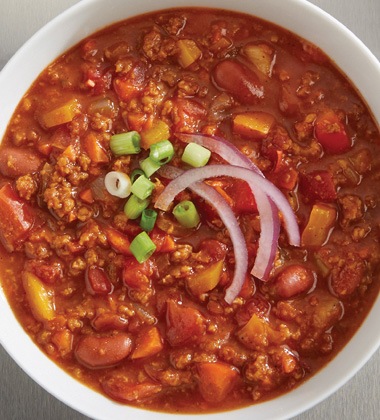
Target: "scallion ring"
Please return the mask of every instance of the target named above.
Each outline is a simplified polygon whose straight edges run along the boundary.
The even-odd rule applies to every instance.
[[[142,175],[143,176],[145,176],[145,174],[143,170],[139,169],[136,169],[132,171],[131,176],[131,183],[133,184],[138,177]]]
[[[130,245],[130,250],[140,264],[147,260],[154,252],[156,249],[156,245],[152,241],[146,232],[142,232],[134,238]]]
[[[132,185],[131,190],[131,192],[135,195],[140,199],[143,200],[149,197],[151,194],[155,186],[156,185],[144,176],[146,175],[141,175],[136,179]]]
[[[174,148],[172,144],[169,140],[163,140],[159,142],[151,145],[150,148],[150,153],[149,157],[155,162],[161,165],[163,165],[167,163],[171,160],[174,155]]]
[[[108,192],[112,195],[121,198],[125,198],[129,196],[131,192],[131,181],[128,175],[121,172],[116,171],[112,171],[106,175],[104,180],[105,186]]]
[[[173,208],[173,214],[179,223],[183,226],[187,228],[193,228],[197,226],[200,222],[200,218],[196,208],[192,201],[182,201]]]
[[[124,207],[124,212],[128,219],[132,219],[132,220],[136,219],[140,216],[143,211],[143,210],[147,208],[150,202],[148,199],[140,200],[136,195],[132,194],[126,203]]]
[[[202,146],[198,144],[194,143],[189,143],[186,147],[182,156],[182,161],[194,167],[200,167],[205,166],[208,162],[210,158],[211,154],[210,150],[209,150]]]
[[[152,160],[150,157],[148,157],[142,161],[140,161],[140,166],[143,171],[148,178],[156,172],[161,166],[161,165]]]
[[[110,147],[112,151],[115,155],[124,155],[137,154],[141,151],[140,144],[141,138],[137,131],[132,131],[130,132],[117,134],[112,136],[110,142]]]
[[[151,231],[153,228],[155,224],[158,215],[156,211],[152,209],[148,209],[143,210],[141,217],[140,226],[144,231]]]

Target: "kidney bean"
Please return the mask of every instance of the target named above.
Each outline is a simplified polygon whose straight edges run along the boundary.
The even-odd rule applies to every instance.
[[[32,150],[21,149],[9,147],[3,149],[0,158],[0,173],[5,176],[12,178],[14,178],[38,171],[42,164],[42,159]]]
[[[314,274],[310,269],[299,264],[295,264],[287,267],[276,277],[274,285],[277,293],[280,297],[285,298],[289,298],[293,296],[309,290],[313,286],[315,282],[315,278]]]
[[[79,362],[88,367],[93,368],[99,368],[111,366],[116,364],[128,356],[131,350],[132,344],[130,337],[126,334],[119,334],[112,336],[106,337],[88,336],[81,339],[76,347],[75,354]]]
[[[85,277],[86,287],[89,294],[93,295],[98,294],[105,295],[109,294],[112,290],[112,285],[105,272],[100,268],[96,266],[91,266],[87,268]]]
[[[255,103],[264,96],[264,88],[256,74],[250,69],[241,63],[230,60],[224,60],[216,65],[213,71],[213,77],[214,81],[218,87],[229,92],[240,102],[247,105]]]

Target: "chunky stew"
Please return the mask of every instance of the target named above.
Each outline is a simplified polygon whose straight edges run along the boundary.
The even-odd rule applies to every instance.
[[[80,382],[121,403],[167,412],[209,412],[233,409],[270,399],[293,389],[329,362],[357,331],[379,291],[379,222],[380,134],[370,112],[350,82],[321,50],[286,30],[251,16],[224,11],[192,8],[161,11],[120,22],[82,41],[44,70],[21,101],[10,122],[0,149],[0,266],[2,287],[20,324],[45,354]]]

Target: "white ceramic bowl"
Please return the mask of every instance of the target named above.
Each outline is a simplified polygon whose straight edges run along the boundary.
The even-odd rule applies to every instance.
[[[380,80],[380,64],[368,49],[345,27],[320,9],[303,0],[234,0],[232,4],[231,0],[162,0],[158,3],[153,0],[83,0],[50,22],[25,44],[8,63],[0,74],[0,139],[15,108],[23,95],[42,70],[59,55],[86,36],[116,21],[157,9],[184,6],[203,6],[227,9],[253,14],[287,28],[317,45],[328,54],[355,84],[372,110],[376,119],[380,122],[380,83],[374,85],[373,81]],[[69,376],[46,357],[33,343],[15,319],[2,291],[0,291],[0,343],[25,372],[50,393],[68,405],[91,418],[100,420],[136,418],[143,420],[155,420],[168,419],[174,415],[146,411],[118,404],[92,391]],[[380,299],[378,299],[361,328],[338,356],[320,372],[295,390],[274,400],[242,409],[232,414],[227,412],[205,415],[205,420],[228,420],[233,415],[242,420],[277,420],[290,418],[308,409],[333,393],[355,374],[368,360],[380,345],[380,331],[377,326],[380,315]],[[186,415],[187,420],[199,419],[199,415]]]

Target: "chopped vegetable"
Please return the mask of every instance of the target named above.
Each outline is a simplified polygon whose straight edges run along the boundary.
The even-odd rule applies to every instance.
[[[144,200],[150,196],[155,186],[156,185],[144,176],[146,175],[141,175],[134,181],[131,188],[131,192],[137,197],[141,200]]]
[[[336,209],[331,206],[326,204],[318,203],[313,206],[308,222],[302,234],[301,239],[302,246],[322,246],[328,238],[330,232],[336,221],[337,213]]]
[[[92,295],[106,295],[110,293],[113,289],[112,284],[109,279],[104,270],[99,267],[95,266],[87,267],[85,278],[87,292]]]
[[[141,216],[140,226],[143,230],[147,231],[151,231],[154,227],[157,217],[157,212],[152,209],[144,209]]]
[[[170,129],[168,125],[163,121],[158,119],[154,119],[152,123],[151,127],[145,129],[141,133],[141,147],[145,149],[149,149],[151,145],[159,142],[163,140],[167,140],[170,136]]]
[[[193,228],[197,226],[200,222],[200,218],[196,208],[193,202],[189,201],[182,201],[173,208],[173,214],[179,223],[187,228]]]
[[[254,64],[262,73],[269,77],[272,75],[272,71],[275,60],[275,54],[273,48],[268,45],[269,44],[261,43],[257,44],[253,43],[247,43],[242,50],[244,55],[248,58],[250,62]]]
[[[160,164],[154,161],[149,157],[148,157],[142,161],[140,161],[140,166],[148,178],[156,172],[161,166]]]
[[[59,125],[67,123],[72,121],[75,116],[79,113],[79,105],[76,99],[73,99],[64,105],[47,112],[40,115],[40,119],[41,125],[45,128],[50,128]]]
[[[205,166],[208,162],[211,156],[211,152],[207,149],[195,143],[189,143],[186,147],[183,153],[182,157],[182,161],[194,167],[200,167]]]
[[[215,288],[219,282],[221,275],[223,271],[223,260],[221,260],[212,264],[205,269],[187,278],[187,285],[190,290],[194,295],[198,296],[211,290]]]
[[[182,39],[178,40],[176,44],[179,50],[178,56],[178,60],[180,64],[183,68],[187,68],[192,64],[199,58],[200,58],[202,53],[195,42],[190,39]]]
[[[131,255],[130,246],[130,242],[127,236],[116,230],[108,226],[107,226],[105,230],[107,238],[108,241],[114,250],[122,254],[127,255]]]
[[[161,165],[168,163],[172,158],[174,155],[174,149],[172,143],[168,140],[163,140],[159,142],[151,145],[150,150],[150,156],[149,154],[150,159],[157,163]]]
[[[133,184],[138,177],[142,175],[143,176],[145,176],[145,174],[143,170],[139,169],[136,169],[132,171],[130,179],[132,184]]]
[[[335,154],[342,153],[350,149],[351,145],[351,142],[346,133],[344,126],[340,121],[337,115],[334,111],[330,110],[318,116],[315,125],[315,133],[316,137],[319,142],[328,153]]]
[[[155,245],[147,234],[146,232],[142,232],[134,238],[130,245],[130,250],[135,257],[138,262],[142,263],[148,259],[153,254],[156,249]]]
[[[110,147],[112,151],[115,155],[124,155],[137,154],[141,151],[140,144],[141,138],[139,134],[135,131],[130,131],[130,132],[118,134],[112,136],[110,142]]]
[[[156,327],[152,327],[146,331],[136,339],[135,348],[132,354],[131,359],[138,359],[152,356],[162,350],[164,346],[162,337],[158,328]]]
[[[258,111],[256,112],[246,112],[235,115],[233,119],[233,131],[238,134],[246,138],[256,140],[260,140],[266,138],[268,135],[275,122],[273,115],[265,112]]]
[[[22,275],[23,284],[26,295],[32,312],[34,317],[40,322],[49,321],[55,318],[55,313],[54,296],[52,293],[42,282],[39,278],[30,272],[24,271]]]
[[[98,139],[96,135],[93,133],[89,133],[84,139],[84,147],[88,155],[91,159],[93,163],[97,163],[104,164],[109,162],[109,157],[107,153],[100,144]]]
[[[125,198],[129,196],[131,192],[131,181],[129,177],[125,174],[121,172],[116,171],[108,172],[105,178],[105,186],[108,192],[112,195],[121,198]]]
[[[142,199],[144,200],[139,199],[136,195],[132,194],[128,200],[124,207],[124,212],[128,219],[132,219],[133,220],[138,218],[141,214],[143,210],[147,208],[149,204],[149,200],[147,199]]]

